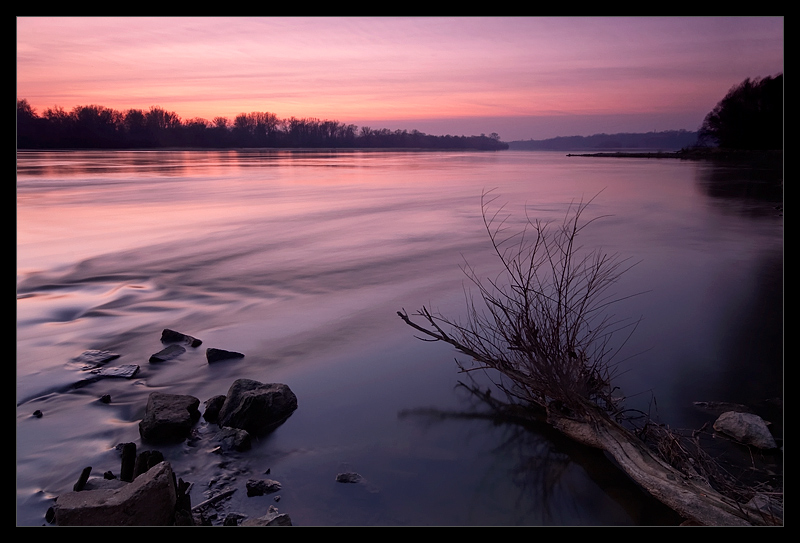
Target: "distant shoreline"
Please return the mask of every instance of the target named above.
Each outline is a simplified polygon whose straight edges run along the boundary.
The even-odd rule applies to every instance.
[[[608,152],[586,153],[568,153],[566,157],[601,157],[624,158],[684,158],[680,151],[676,152],[662,152]]]
[[[697,160],[713,160],[737,162],[763,162],[772,165],[782,165],[783,159],[783,150],[745,150],[714,148],[692,148],[671,152],[608,152],[586,153],[568,153],[566,157],[592,157],[615,158],[643,158]]]

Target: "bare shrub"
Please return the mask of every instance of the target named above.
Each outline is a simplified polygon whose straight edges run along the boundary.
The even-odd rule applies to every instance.
[[[397,313],[406,323],[425,334],[431,341],[445,341],[472,359],[457,362],[463,372],[489,368],[500,373],[495,383],[513,403],[534,404],[546,408],[553,400],[572,411],[587,401],[609,411],[616,409],[611,382],[616,369],[611,339],[614,333],[626,329],[631,334],[637,322],[615,319],[608,311],[618,299],[609,290],[630,266],[627,261],[599,250],[585,250],[578,242],[578,235],[596,219],[584,220],[583,215],[592,200],[571,204],[562,223],[554,225],[527,216],[522,230],[511,230],[503,205],[492,212],[497,197],[488,192],[481,196],[483,222],[494,251],[501,264],[501,272],[493,279],[482,279],[468,263],[461,267],[479,295],[467,294],[468,316],[464,323],[430,312],[425,306],[415,314],[426,321],[426,326],[418,325],[403,311]]]

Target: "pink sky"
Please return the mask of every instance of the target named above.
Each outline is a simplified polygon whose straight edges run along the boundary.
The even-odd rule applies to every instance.
[[[526,17],[400,18],[190,18],[18,17],[17,22],[17,97],[26,99],[39,113],[52,106],[101,105],[120,110],[158,105],[185,118],[223,116],[232,119],[241,112],[270,111],[281,117],[314,117],[376,128],[415,129],[432,134],[467,135],[496,132],[505,140],[620,132],[684,129],[694,130],[730,88],[748,77],[763,77],[784,71],[784,18],[780,17],[530,18]]]

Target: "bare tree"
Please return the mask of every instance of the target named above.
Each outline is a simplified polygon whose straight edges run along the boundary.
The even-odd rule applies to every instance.
[[[546,407],[554,400],[569,410],[580,410],[586,401],[601,406],[606,412],[616,409],[611,383],[616,368],[611,340],[615,333],[627,328],[630,335],[637,323],[613,319],[608,313],[610,306],[620,300],[611,296],[610,289],[630,266],[627,261],[598,250],[586,251],[578,245],[578,234],[598,218],[585,221],[583,215],[592,200],[571,205],[563,222],[556,226],[529,217],[521,231],[511,231],[503,206],[493,212],[489,209],[498,197],[485,193],[481,200],[484,225],[501,265],[501,273],[494,279],[482,280],[468,263],[462,268],[480,296],[468,296],[468,320],[464,324],[430,312],[424,306],[418,313],[431,328],[424,328],[414,324],[404,312],[399,314],[405,321],[434,340],[446,341],[471,358],[468,363],[459,363],[461,370],[495,369],[501,377],[496,383],[512,401]]]
[[[707,525],[743,525],[780,523],[771,514],[740,501],[749,497],[717,472],[711,458],[696,447],[682,447],[680,436],[666,428],[645,422],[644,432],[634,433],[612,393],[618,349],[611,341],[616,333],[624,332],[623,346],[639,322],[615,318],[609,313],[613,305],[625,298],[615,297],[610,290],[631,266],[626,259],[582,247],[577,238],[595,219],[582,218],[592,200],[571,205],[562,223],[555,226],[529,217],[520,231],[510,230],[504,208],[490,211],[497,197],[485,192],[481,200],[484,225],[502,270],[495,279],[482,279],[468,263],[462,268],[479,295],[467,297],[467,319],[464,323],[433,313],[424,307],[415,314],[423,323],[414,322],[404,310],[397,315],[429,341],[445,341],[470,358],[456,362],[464,373],[483,369],[507,397],[504,402],[475,387],[471,389],[493,407],[512,408],[515,415],[530,409],[544,410],[547,422],[561,433],[581,443],[607,451],[634,481],[687,519]],[[640,435],[655,443],[652,447]]]

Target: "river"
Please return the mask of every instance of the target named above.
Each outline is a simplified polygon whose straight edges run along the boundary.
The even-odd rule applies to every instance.
[[[119,471],[118,442],[141,442],[137,429],[152,391],[194,395],[202,402],[225,392],[238,377],[288,384],[298,397],[299,409],[276,431],[255,441],[252,450],[225,458],[211,452],[212,424],[198,422],[199,443],[160,447],[190,488],[193,505],[226,488],[238,488],[227,509],[258,517],[274,504],[297,525],[628,525],[669,523],[669,515],[622,476],[602,454],[572,445],[547,430],[497,423],[461,388],[452,347],[420,341],[396,313],[430,307],[453,319],[465,316],[469,283],[459,267],[466,262],[487,279],[499,272],[481,217],[481,195],[489,190],[517,228],[526,218],[561,221],[572,203],[591,200],[585,218],[599,218],[580,236],[583,246],[601,249],[636,264],[617,282],[615,316],[640,322],[620,354],[617,384],[630,407],[647,411],[675,428],[699,428],[709,417],[691,404],[696,400],[753,403],[783,395],[783,248],[782,171],[668,159],[621,159],[572,157],[550,152],[217,150],[211,151],[20,151],[17,155],[17,214],[16,494],[18,526],[40,526],[55,496],[70,490],[84,467],[93,466],[93,475]],[[107,379],[79,388],[70,387],[86,375],[70,360],[89,349],[109,350],[122,355],[113,363],[141,365],[135,379]],[[166,327],[200,338],[204,344],[165,364],[148,364]],[[279,503],[273,496],[245,497],[244,481],[265,475],[282,483]],[[206,346],[238,351],[246,357],[210,365],[204,357]],[[356,471],[365,478],[357,486],[334,482],[341,471]],[[110,393],[111,404],[97,401]]]

